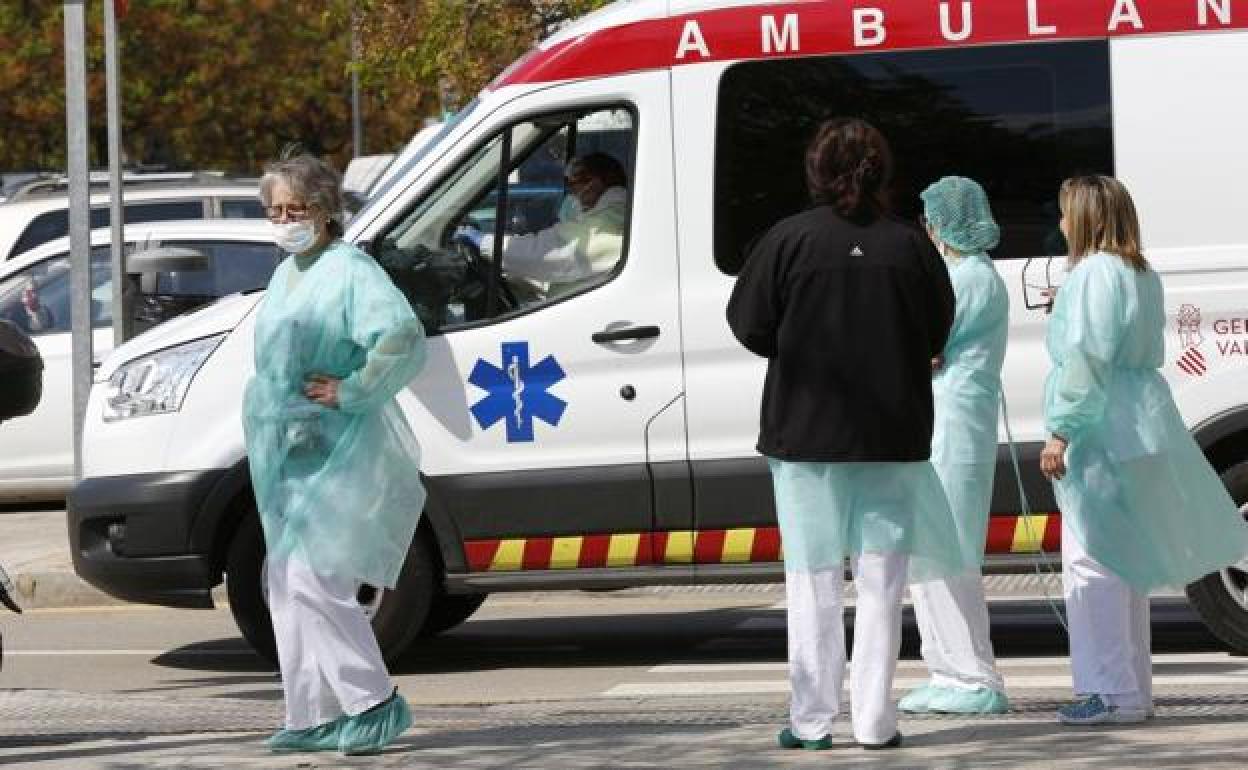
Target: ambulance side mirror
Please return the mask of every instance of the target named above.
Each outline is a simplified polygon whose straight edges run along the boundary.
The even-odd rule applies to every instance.
[[[184,247],[161,247],[137,252],[126,257],[126,274],[139,277],[139,288],[142,293],[149,294],[157,293],[160,273],[175,272],[206,271],[212,268],[211,256],[198,250]]]
[[[184,295],[175,290],[170,296],[160,296],[160,275],[169,273],[176,282],[178,274],[207,271],[213,266],[211,256],[198,250],[184,247],[160,247],[138,251],[127,256],[125,262],[127,275],[123,288],[122,338],[126,340],[170,318],[205,304],[210,299],[196,294]]]

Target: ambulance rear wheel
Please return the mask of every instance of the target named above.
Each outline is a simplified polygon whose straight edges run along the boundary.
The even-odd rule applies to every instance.
[[[357,598],[368,614],[381,651],[388,664],[395,661],[420,633],[430,613],[435,591],[434,556],[429,537],[422,529],[414,537],[394,590],[385,590],[378,601],[375,589],[363,586]],[[261,657],[277,666],[276,645],[262,577],[265,557],[264,540],[258,517],[254,513],[244,517],[230,545],[226,559],[227,589],[231,612],[242,635]]]
[[[1240,654],[1248,654],[1248,557],[1238,563],[1211,574],[1188,586],[1186,592],[1193,607],[1214,636]],[[1222,479],[1235,502],[1248,518],[1248,460],[1232,467],[1222,474]]]
[[[420,633],[420,637],[430,637],[451,629],[466,621],[485,601],[487,594],[454,595],[442,593],[434,601]]]

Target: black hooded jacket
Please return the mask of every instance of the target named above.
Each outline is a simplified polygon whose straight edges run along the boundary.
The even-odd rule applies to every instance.
[[[933,421],[931,361],[943,351],[954,317],[955,300],[947,268],[931,242],[918,228],[887,214],[864,226],[850,222],[828,206],[819,206],[779,222],[754,247],[738,278],[726,312],[733,333],[747,349],[769,360],[762,402],[758,451],[769,457],[791,461],[848,462],[913,462],[929,459]]]

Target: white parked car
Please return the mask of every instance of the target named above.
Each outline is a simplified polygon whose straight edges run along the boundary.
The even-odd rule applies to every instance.
[[[1240,505],[1248,501],[1248,101],[1248,13],[1231,14],[1231,3],[1137,0],[1139,20],[1102,3],[753,2],[746,0],[640,0],[615,4],[559,32],[507,71],[373,195],[345,234],[388,270],[430,333],[427,369],[397,398],[424,447],[419,470],[430,494],[403,575],[372,619],[383,651],[393,658],[417,635],[435,633],[469,616],[487,591],[781,580],[782,564],[768,466],[754,450],[765,364],[736,344],[724,310],[749,244],[776,222],[808,206],[802,154],[814,128],[832,114],[860,115],[884,130],[898,159],[894,207],[905,218],[919,214],[919,191],[946,173],[975,177],[987,188],[1005,237],[992,255],[1011,292],[1010,338],[1003,380],[1033,516],[1028,518],[1003,445],[987,542],[987,569],[1026,573],[1058,553],[1061,516],[1036,461],[1043,443],[1042,385],[1048,370],[1041,291],[1061,282],[1064,252],[1056,200],[1063,177],[1102,172],[1124,178],[1139,206],[1148,256],[1165,283],[1168,324],[1165,372],[1188,426]],[[167,324],[161,339],[136,339],[100,366],[85,420],[85,477],[70,496],[69,527],[76,570],[113,595],[156,603],[206,607],[225,573],[233,612],[248,640],[272,653],[259,576],[263,547],[252,500],[240,416],[243,387],[253,370],[254,294]],[[499,264],[464,246],[460,233],[475,220],[503,239],[546,226],[560,209],[567,160],[592,152],[608,153],[625,168],[628,184],[627,230],[612,268],[563,291],[522,278],[506,248]],[[1248,561],[1203,578],[1189,589],[1200,615],[1221,639],[1248,652]],[[873,318],[863,316],[843,331],[870,343]]]
[[[259,219],[265,216],[257,194],[257,179],[233,179],[216,174],[184,174],[135,175],[125,180],[123,192],[126,225],[158,221],[205,219]],[[68,233],[68,198],[63,178],[39,178],[28,182],[0,204],[0,263],[15,256]],[[90,225],[91,229],[108,227],[111,217],[107,187],[97,174],[92,179]]]
[[[73,481],[71,348],[68,237],[61,237],[0,265],[0,318],[16,323],[33,338],[45,362],[43,400],[32,415],[0,426],[0,500],[63,498]],[[189,247],[210,255],[210,270],[160,274],[155,295],[144,298],[146,310],[179,312],[230,294],[264,288],[280,257],[266,220],[196,220],[127,225],[126,253],[167,246]],[[92,232],[91,272],[91,306],[96,360],[102,359],[113,347],[109,229],[98,229]]]

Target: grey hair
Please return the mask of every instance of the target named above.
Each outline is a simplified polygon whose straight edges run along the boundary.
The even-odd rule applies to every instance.
[[[328,215],[329,221],[328,225],[331,236],[340,236],[344,230],[342,221],[344,205],[341,177],[335,169],[317,157],[307,154],[273,162],[266,167],[259,185],[259,194],[262,202],[266,207],[270,204],[273,185],[280,180],[288,187],[293,194],[311,206],[315,206]]]

